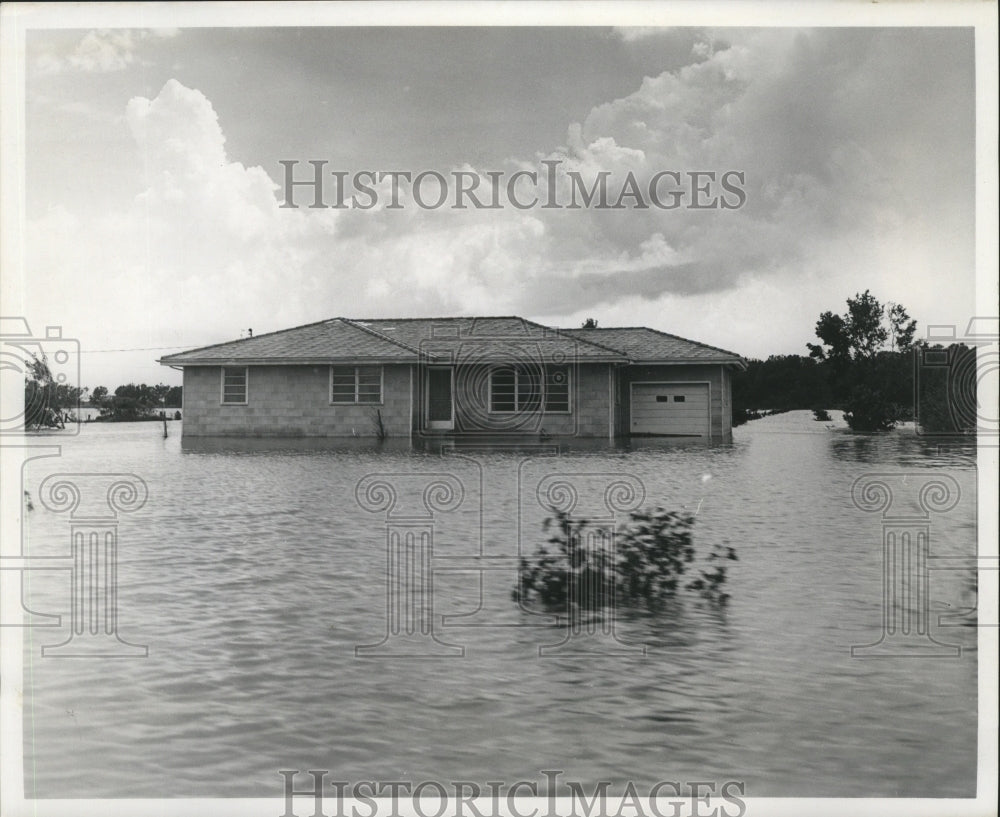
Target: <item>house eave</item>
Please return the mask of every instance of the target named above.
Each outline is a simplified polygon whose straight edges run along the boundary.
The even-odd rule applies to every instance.
[[[456,361],[452,356],[396,358],[349,356],[336,358],[325,357],[271,359],[273,358],[245,358],[241,357],[187,360],[159,359],[155,362],[165,366],[190,366],[194,367],[225,366],[281,366],[304,365],[410,365],[420,363],[431,365],[462,365],[462,359]],[[628,359],[623,357],[586,357],[571,361],[578,364],[595,363],[607,364],[614,363],[628,364]],[[484,363],[491,364],[507,364],[518,361],[510,356],[497,355],[486,357],[479,357],[469,363],[475,365]],[[535,358],[528,356],[524,362],[533,362]]]
[[[668,359],[640,359],[632,358],[631,365],[653,366],[680,365],[684,366],[703,365],[727,365],[736,367],[740,369],[746,369],[747,366],[745,361],[741,359],[714,359],[696,358],[680,359],[676,358]]]
[[[392,364],[411,365],[419,361],[415,358],[407,359],[393,358],[352,356],[343,358],[320,357],[275,359],[261,358],[224,358],[189,360],[181,360],[159,359],[155,361],[161,365],[174,367],[178,366],[183,367],[252,366],[263,366],[370,365],[388,365]]]

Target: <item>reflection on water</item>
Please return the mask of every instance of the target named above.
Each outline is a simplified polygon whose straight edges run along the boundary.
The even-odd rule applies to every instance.
[[[659,780],[746,780],[748,795],[970,796],[975,790],[976,708],[976,628],[939,625],[938,614],[960,612],[951,624],[974,624],[975,596],[969,570],[932,571],[930,590],[934,638],[964,647],[960,659],[852,659],[851,646],[877,642],[882,628],[881,521],[851,503],[852,482],[868,472],[943,473],[955,478],[962,492],[956,508],[933,519],[931,555],[955,558],[975,555],[975,467],[959,447],[922,439],[906,429],[887,435],[860,435],[818,424],[803,412],[765,418],[737,429],[732,444],[709,446],[646,440],[630,445],[578,442],[555,454],[551,443],[529,439],[501,451],[460,439],[428,444],[293,440],[186,440],[158,435],[154,424],[86,425],[78,438],[44,439],[64,445],[61,458],[32,462],[25,468],[30,492],[51,472],[110,471],[138,473],[150,486],[147,507],[121,521],[119,628],[124,639],[149,645],[149,658],[128,661],[40,658],[40,646],[65,640],[66,631],[34,629],[26,637],[25,769],[28,796],[281,796],[280,768],[327,769],[339,780],[539,780],[543,769],[563,769],[566,779],[650,785]],[[741,559],[729,566],[731,602],[721,611],[687,597],[658,611],[621,611],[614,624],[617,641],[646,651],[610,657],[539,656],[539,647],[563,641],[564,630],[512,604],[513,558],[542,541],[538,483],[554,473],[576,486],[580,513],[593,515],[608,475],[631,475],[643,483],[646,504],[693,511],[699,554],[718,542],[734,545]],[[463,658],[357,658],[354,649],[385,638],[386,515],[359,508],[354,488],[367,474],[452,474],[464,486],[461,507],[435,516],[434,609],[440,641],[465,648]],[[28,538],[31,556],[66,554],[68,520],[35,503]],[[28,602],[33,610],[68,613],[65,572],[31,572]],[[471,573],[477,556],[488,556],[493,570]]]

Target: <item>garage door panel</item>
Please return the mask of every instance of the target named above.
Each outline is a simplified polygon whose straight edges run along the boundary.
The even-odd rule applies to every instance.
[[[708,409],[708,402],[694,403],[682,403],[660,404],[645,402],[634,403],[636,409],[655,414],[688,413],[694,414],[701,412],[706,412]]]
[[[631,433],[669,436],[710,436],[710,400],[708,384],[633,384],[631,404]]]
[[[705,432],[705,422],[696,420],[678,421],[667,424],[659,422],[647,421],[639,419],[634,419],[631,431],[637,433],[664,435],[668,436],[682,434],[686,436],[692,435],[703,436]]]
[[[696,403],[653,404],[646,402],[640,402],[633,405],[637,411],[642,411],[654,414],[669,414],[678,413],[682,414],[687,413],[694,414],[708,412],[708,402]]]
[[[703,422],[706,420],[707,411],[704,410],[699,412],[671,412],[669,418],[680,421]],[[632,415],[634,420],[644,420],[657,421],[664,419],[663,412],[642,411],[636,410]]]
[[[707,408],[695,412],[687,411],[682,412],[674,411],[659,411],[641,410],[637,409],[633,411],[633,418],[637,419],[641,418],[652,419],[666,419],[670,418],[700,420],[705,420],[707,417]]]
[[[707,409],[708,403],[707,399],[684,401],[686,402],[657,402],[646,399],[641,399],[635,402],[638,405],[648,409],[660,411],[668,409],[673,410]]]

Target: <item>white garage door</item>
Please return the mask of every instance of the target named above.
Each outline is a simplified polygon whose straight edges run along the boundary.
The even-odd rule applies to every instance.
[[[645,434],[710,437],[709,418],[709,384],[656,384],[644,383],[632,385],[631,414],[631,433]]]

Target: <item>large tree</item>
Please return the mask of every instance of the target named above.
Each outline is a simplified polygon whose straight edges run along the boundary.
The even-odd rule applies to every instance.
[[[887,302],[887,316],[889,325],[891,345],[894,351],[910,351],[914,345],[914,338],[917,326],[917,321],[910,318],[902,304]]]
[[[26,429],[34,427],[63,427],[63,417],[78,410],[82,395],[87,390],[56,381],[52,374],[45,356],[32,356],[27,363],[24,386],[24,424]]]
[[[845,410],[844,417],[853,429],[866,431],[889,430],[906,415],[912,401],[912,369],[907,358],[899,353],[911,350],[917,325],[902,305],[890,302],[885,306],[867,290],[847,300],[847,311],[841,315],[828,311],[821,314],[816,324],[816,334],[821,344],[807,343],[811,356],[830,367],[834,394]]]
[[[890,302],[884,305],[867,290],[847,300],[847,311],[842,316],[828,311],[821,314],[816,325],[816,334],[822,344],[807,343],[811,356],[821,361],[826,360],[842,364],[852,360],[870,360],[883,351],[907,351],[912,347],[917,322],[910,319],[905,308],[900,304]]]

